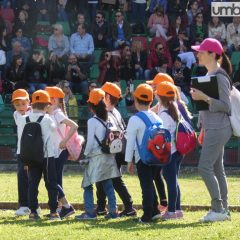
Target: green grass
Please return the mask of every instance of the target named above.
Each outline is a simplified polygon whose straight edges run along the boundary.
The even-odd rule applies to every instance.
[[[0,211],[0,239],[7,240],[46,240],[71,239],[90,240],[116,240],[120,239],[135,240],[160,240],[158,239],[190,240],[207,239],[216,240],[220,239],[229,240],[239,239],[240,225],[240,213],[232,213],[232,221],[217,223],[207,223],[203,224],[198,221],[206,212],[185,212],[183,220],[170,221],[164,222],[160,221],[154,224],[148,225],[137,224],[136,219],[119,219],[107,221],[101,217],[96,221],[79,222],[72,218],[63,221],[51,222],[44,218],[36,222],[29,222],[27,217],[15,217],[13,209],[12,210]],[[208,194],[202,180],[196,175],[182,175],[180,179],[180,184],[182,192],[182,204],[199,205],[209,205],[210,202]],[[0,202],[6,201],[17,202],[17,182],[15,173],[0,173],[0,183],[1,189]],[[71,203],[82,203],[82,194],[81,183],[82,175],[74,173],[67,173],[64,177],[64,183],[66,194]],[[141,204],[141,194],[137,177],[135,176],[124,175],[124,179],[134,200],[134,203]],[[231,205],[239,205],[239,177],[228,177],[229,183],[229,200]],[[42,180],[39,191],[39,198],[40,202],[47,202],[46,191]],[[141,216],[141,211],[138,211],[138,216]],[[43,210],[42,213],[47,213],[47,210]],[[81,213],[78,210],[77,214]]]

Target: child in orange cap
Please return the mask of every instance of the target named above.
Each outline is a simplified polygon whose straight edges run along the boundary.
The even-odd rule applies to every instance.
[[[177,179],[178,177],[182,155],[177,151],[175,141],[176,143],[176,131],[177,123],[180,119],[180,113],[178,109],[177,105],[175,101],[176,95],[176,87],[172,83],[164,81],[157,85],[156,93],[159,103],[159,110],[158,114],[161,118],[163,122],[164,127],[171,133],[171,162],[167,165],[163,167],[163,175],[166,181],[168,189],[168,210],[161,216],[165,220],[174,219],[183,217],[183,214],[181,210],[180,199],[180,190]]]
[[[126,129],[127,135],[127,143],[125,157],[125,161],[128,162],[128,169],[129,173],[134,174],[133,156],[135,152],[135,161],[137,169],[138,176],[140,183],[142,194],[143,202],[142,200],[143,210],[143,216],[138,221],[142,223],[147,223],[157,219],[161,217],[160,212],[158,208],[158,204],[157,197],[155,189],[153,182],[154,174],[156,167],[147,165],[142,162],[140,158],[138,149],[136,147],[137,141],[141,145],[145,131],[146,127],[145,123],[136,115],[130,118]],[[151,111],[150,107],[152,103],[153,99],[153,91],[151,87],[147,84],[140,84],[136,89],[134,93],[134,100],[135,106],[138,112],[142,112],[152,122],[157,122],[162,123],[161,119],[153,112]]]
[[[24,167],[24,165],[20,158],[20,132],[23,131],[19,128],[17,128],[18,141],[17,146],[17,150],[18,168],[17,172],[18,190],[18,197],[19,209],[14,213],[18,216],[29,215],[30,211],[28,207],[28,178],[27,167]],[[30,109],[30,104],[29,95],[27,91],[23,89],[18,89],[13,92],[12,97],[12,103],[16,111],[14,112],[13,116],[16,123],[17,123],[17,119],[21,116],[26,114]]]
[[[37,211],[38,207],[38,187],[43,173],[44,176],[45,184],[47,189],[49,198],[49,205],[51,213],[50,216],[50,220],[59,219],[59,215],[56,213],[57,205],[57,198],[58,194],[56,177],[56,173],[54,157],[54,151],[53,144],[54,140],[52,136],[54,131],[55,125],[51,118],[46,114],[47,109],[50,103],[50,98],[47,92],[42,90],[38,90],[32,94],[32,113],[31,111],[27,117],[27,115],[19,117],[16,122],[18,128],[19,134],[19,139],[21,139],[20,154],[22,156],[24,155],[23,150],[23,146],[25,150],[28,146],[24,145],[23,139],[21,138],[24,133],[25,127],[28,123],[37,122],[40,124],[43,144],[43,146],[37,145],[35,147],[37,152],[43,151],[44,156],[43,160],[39,155],[38,164],[31,159],[21,159],[25,162],[27,161],[32,164],[28,164],[29,190],[28,189],[29,203],[29,207],[31,211],[29,216],[29,220],[38,220],[40,217]],[[42,149],[37,150],[40,146],[44,148]],[[32,145],[28,147],[33,148]]]
[[[49,94],[51,101],[51,106],[48,112],[55,123],[57,127],[54,132],[54,136],[55,158],[56,164],[57,178],[59,193],[58,199],[62,206],[61,207],[60,215],[61,219],[63,219],[75,213],[74,208],[70,205],[65,196],[63,189],[63,183],[62,185],[63,177],[63,172],[64,164],[67,160],[68,156],[68,152],[66,148],[66,145],[68,141],[78,129],[78,125],[75,122],[68,118],[65,107],[64,100],[65,95],[61,88],[57,87],[46,87],[45,91],[46,90]],[[67,127],[69,127],[69,131],[67,133]]]
[[[75,218],[79,220],[92,219],[96,219],[97,214],[94,208],[93,189],[92,184],[97,183],[101,184],[106,195],[108,199],[109,212],[104,218],[117,218],[118,216],[116,201],[114,190],[112,183],[112,179],[121,176],[119,171],[113,154],[109,154],[103,153],[97,139],[101,142],[105,137],[107,125],[108,115],[107,109],[105,104],[103,100],[105,96],[105,92],[98,88],[94,88],[90,93],[88,101],[88,105],[94,116],[89,119],[87,124],[88,126],[87,140],[86,147],[84,153],[89,162],[85,169],[84,176],[82,183],[82,188],[84,188],[84,202],[85,212]]]

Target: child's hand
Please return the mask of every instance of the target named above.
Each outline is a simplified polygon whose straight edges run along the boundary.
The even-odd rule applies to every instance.
[[[134,164],[131,162],[132,163],[128,163],[127,169],[128,169],[129,174],[134,174]]]
[[[59,148],[62,149],[66,149],[66,143],[68,143],[64,140],[62,140],[59,145]]]

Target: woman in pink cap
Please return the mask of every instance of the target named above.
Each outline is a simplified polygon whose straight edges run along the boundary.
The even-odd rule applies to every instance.
[[[230,96],[231,86],[230,79],[228,75],[231,74],[231,64],[224,52],[221,44],[218,40],[211,38],[207,38],[199,46],[192,46],[192,49],[198,51],[197,56],[199,60],[199,64],[204,65],[208,71],[207,75],[216,75],[219,92],[219,99],[211,98],[201,91],[193,88],[191,90],[191,95],[194,100],[202,100],[209,104],[208,110],[203,111],[199,111],[199,118],[202,129],[205,133],[202,145],[202,149],[198,167],[199,172],[205,183],[211,197],[211,209],[200,221],[207,222],[222,221],[230,219],[230,214],[228,210],[228,193],[227,182],[223,163],[224,147],[232,135],[232,130],[229,118],[231,109]]]

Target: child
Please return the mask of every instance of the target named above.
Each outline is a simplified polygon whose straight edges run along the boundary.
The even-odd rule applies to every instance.
[[[115,107],[118,103],[121,96],[121,90],[115,83],[106,82],[102,87],[102,89],[105,93],[104,102],[107,108],[109,121],[112,127],[123,133],[125,132],[126,125],[119,112]],[[133,207],[133,203],[132,199],[124,182],[121,176],[112,180],[114,188],[119,195],[124,205],[124,210],[118,216],[126,216],[128,217],[136,215],[136,211]],[[97,190],[97,201],[98,205],[97,209],[98,213],[106,213],[105,208],[106,202],[105,200],[106,196],[103,191],[102,184],[96,184]],[[121,166],[124,162],[124,154],[120,153],[116,153],[115,157],[119,171],[120,171]]]
[[[85,150],[84,154],[89,160],[89,162],[85,169],[84,176],[82,183],[82,187],[84,188],[84,202],[85,212],[75,218],[79,220],[90,219],[96,219],[96,212],[94,208],[93,189],[92,184],[97,183],[101,183],[105,194],[107,195],[108,201],[109,212],[104,218],[117,218],[118,216],[116,201],[114,190],[112,183],[112,179],[121,176],[119,171],[113,154],[106,154],[102,152],[100,147],[96,139],[97,137],[101,142],[104,138],[106,133],[106,129],[108,114],[105,104],[103,100],[105,96],[104,91],[98,88],[94,88],[90,93],[88,101],[89,106],[91,111],[93,112],[94,116],[88,120],[88,128],[87,141]]]
[[[59,193],[58,198],[62,206],[60,213],[61,220],[75,213],[74,209],[67,200],[63,191],[62,181],[63,179],[63,172],[64,164],[67,160],[68,156],[68,152],[66,148],[66,145],[68,141],[78,129],[78,125],[73,121],[67,117],[64,101],[64,97],[65,95],[61,88],[55,87],[47,87],[45,89],[48,93],[51,99],[51,106],[49,110],[50,116],[55,123],[57,127],[54,132],[53,137],[54,137],[55,157],[57,176],[57,180]],[[67,133],[67,127],[69,127],[69,131]]]
[[[135,146],[136,146],[136,138],[140,146],[141,141],[142,142],[143,137],[146,127],[144,122],[140,118],[136,116],[132,116],[129,120],[127,128],[127,144],[126,148],[125,161],[128,162],[128,171],[133,174],[134,170],[134,166],[132,161],[134,152],[135,150],[135,161],[136,165],[141,188],[143,201],[142,200],[143,210],[143,216],[139,220],[139,222],[144,223],[148,223],[161,217],[160,212],[158,209],[158,205],[156,193],[153,182],[154,174],[156,167],[154,166],[149,166],[143,163],[140,158],[138,150]],[[153,99],[153,90],[149,85],[145,84],[140,84],[136,89],[134,93],[134,100],[135,106],[138,111],[146,114],[149,119],[153,122],[160,122],[161,124],[161,119],[153,112],[150,109]]]
[[[14,213],[18,216],[29,215],[30,211],[28,207],[28,176],[27,169],[24,165],[20,158],[20,138],[18,138],[17,149],[18,170],[17,174],[18,188],[18,197],[19,209]],[[30,102],[29,99],[29,95],[27,91],[23,89],[18,89],[13,92],[12,97],[12,103],[14,107],[16,110],[13,115],[15,121],[17,124],[17,119],[21,116],[26,114],[30,107],[29,106]],[[18,127],[17,131],[19,137],[19,132],[20,130]]]
[[[176,87],[169,82],[164,82],[160,83],[157,87],[156,93],[158,98],[159,104],[158,114],[161,118],[163,122],[164,127],[170,131],[171,135],[171,163],[163,167],[163,175],[166,181],[168,188],[168,210],[161,216],[165,220],[174,219],[183,217],[183,212],[181,211],[180,200],[180,189],[178,183],[178,176],[182,157],[176,149],[176,138],[175,138],[177,123],[180,119],[180,114],[177,105],[175,101],[176,95]]]
[[[38,187],[43,173],[44,177],[45,185],[47,189],[49,198],[50,216],[50,220],[56,220],[60,218],[56,211],[57,207],[57,198],[58,194],[55,164],[54,157],[54,150],[53,145],[54,139],[52,138],[55,125],[51,118],[46,114],[47,109],[51,103],[50,98],[47,92],[42,90],[38,90],[32,94],[32,112],[28,115],[30,122],[35,122],[40,121],[41,130],[42,134],[44,158],[38,160],[42,162],[38,165],[34,164],[28,165],[29,187],[28,193],[29,199],[29,207],[31,211],[29,216],[29,220],[36,220],[40,219],[40,218],[37,212],[38,204]],[[27,116],[21,116],[16,121],[18,129],[18,138],[21,139],[23,131],[27,121]],[[39,146],[35,145],[37,151]],[[28,159],[29,162],[33,159]],[[40,120],[40,116],[42,119]],[[20,153],[21,155],[21,148]]]

